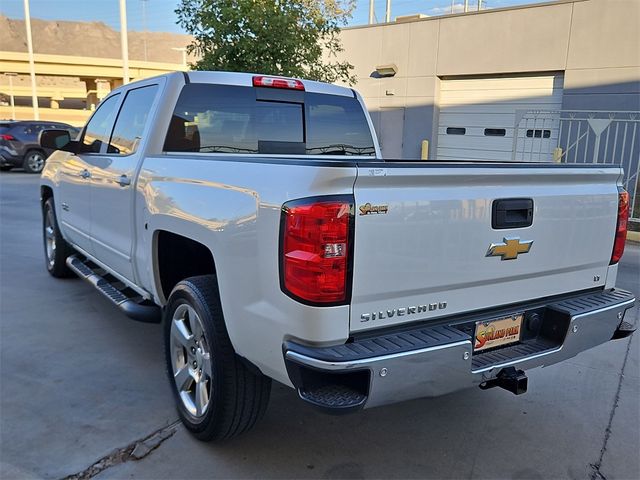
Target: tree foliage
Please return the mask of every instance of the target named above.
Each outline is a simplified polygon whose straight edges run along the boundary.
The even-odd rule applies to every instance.
[[[340,26],[345,25],[354,7],[354,0],[181,0],[176,12],[178,18],[177,23],[195,38],[188,48],[200,58],[192,67],[197,70],[216,70],[252,72],[303,78],[331,82],[340,81],[351,84],[355,83],[355,77],[351,75],[352,65],[338,59],[338,53],[343,51],[339,36]]]

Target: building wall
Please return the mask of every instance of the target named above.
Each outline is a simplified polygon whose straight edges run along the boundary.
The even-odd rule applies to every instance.
[[[361,92],[372,115],[377,129],[393,123],[383,121],[392,109],[404,108],[404,124],[387,133],[403,135],[402,155],[406,158],[419,158],[421,140],[429,139],[431,156],[436,151],[439,85],[442,78],[475,75],[500,75],[551,72],[565,72],[563,109],[596,110],[640,110],[640,0],[572,0],[512,8],[491,10],[418,20],[406,23],[395,23],[343,29],[344,57],[354,65],[358,81],[356,88]],[[375,67],[394,63],[399,71],[393,78],[375,78]]]

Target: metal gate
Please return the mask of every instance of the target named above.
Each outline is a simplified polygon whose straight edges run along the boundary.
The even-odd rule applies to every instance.
[[[567,163],[596,163],[621,165],[624,170],[623,183],[631,198],[630,221],[640,223],[640,112],[636,111],[621,112],[564,110],[555,111],[530,110],[517,112],[514,135],[513,160],[532,161],[551,161]]]

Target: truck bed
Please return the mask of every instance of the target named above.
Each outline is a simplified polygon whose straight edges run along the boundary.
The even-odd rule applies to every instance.
[[[440,317],[565,293],[605,286],[614,239],[618,202],[617,182],[622,172],[616,167],[597,165],[575,165],[542,163],[432,162],[387,161],[358,164],[358,175],[354,188],[356,209],[351,332]],[[516,228],[509,223],[496,225],[496,202],[511,209],[509,215],[526,215],[522,205],[531,205],[530,219]],[[508,246],[522,250],[513,257],[498,254]],[[372,205],[370,213],[359,210],[362,205]]]

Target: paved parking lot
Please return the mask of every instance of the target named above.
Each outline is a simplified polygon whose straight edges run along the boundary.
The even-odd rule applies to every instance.
[[[529,372],[529,392],[519,398],[501,390],[470,390],[435,399],[418,400],[343,417],[322,416],[296,399],[294,392],[276,384],[265,420],[250,434],[223,445],[204,444],[192,439],[178,424],[163,366],[160,327],[128,321],[87,284],[76,279],[55,280],[46,273],[42,255],[37,177],[11,171],[0,175],[0,436],[0,478],[62,478],[72,475],[102,478],[440,478],[559,478],[636,479],[640,477],[640,335],[601,346],[562,364]],[[619,286],[640,292],[640,248],[629,244],[620,272]]]

